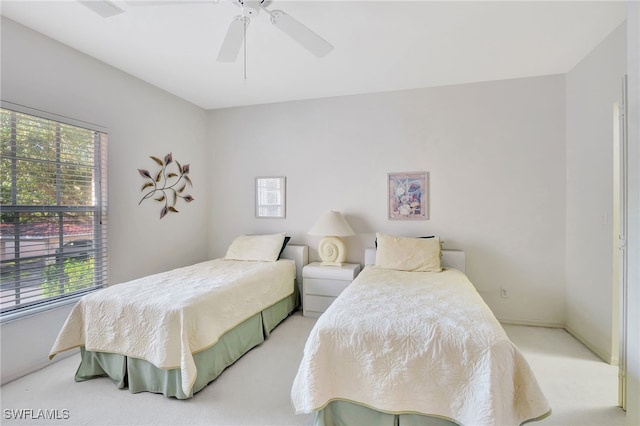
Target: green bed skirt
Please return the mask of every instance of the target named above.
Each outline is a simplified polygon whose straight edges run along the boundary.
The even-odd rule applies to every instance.
[[[379,426],[460,426],[456,422],[447,419],[416,414],[392,414],[380,412],[358,404],[345,401],[331,401],[324,409],[317,412],[315,417],[314,426],[349,426],[356,425]]]
[[[276,326],[297,308],[299,296],[297,291],[285,298],[261,312],[249,318],[223,335],[214,346],[193,355],[197,370],[197,377],[190,395],[185,394],[181,386],[181,369],[163,370],[144,360],[113,353],[92,352],[81,348],[81,362],[74,379],[79,382],[99,377],[109,377],[120,388],[128,388],[131,393],[146,392],[161,393],[168,397],[174,397],[178,399],[186,399],[191,397],[220,375],[224,369],[232,364],[252,348],[262,343]]]

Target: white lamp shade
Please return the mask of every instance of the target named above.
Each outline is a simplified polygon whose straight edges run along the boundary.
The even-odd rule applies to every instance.
[[[328,211],[322,215],[314,225],[308,232],[310,235],[343,237],[356,235],[355,233],[341,213],[337,211]]]

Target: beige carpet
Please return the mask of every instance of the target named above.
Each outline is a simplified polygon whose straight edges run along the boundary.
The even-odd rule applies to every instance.
[[[297,315],[291,317],[277,327],[267,341],[247,354],[192,399],[181,401],[150,393],[131,394],[126,390],[119,390],[106,378],[77,383],[72,379],[79,361],[78,355],[63,360],[30,375],[5,385],[1,389],[2,425],[226,425],[312,425],[313,415],[294,415],[290,403],[290,388],[300,360],[305,340],[315,320]],[[505,329],[513,341],[521,348],[532,367],[553,409],[552,416],[533,425],[577,425],[612,426],[625,424],[625,415],[617,406],[617,368],[603,362],[563,330],[557,329],[506,325]],[[7,417],[7,411],[16,409],[47,410],[58,410],[62,418],[68,409],[68,419],[52,420],[16,420]]]

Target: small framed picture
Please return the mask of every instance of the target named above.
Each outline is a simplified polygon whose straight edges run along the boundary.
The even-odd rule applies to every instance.
[[[428,172],[405,172],[401,173],[388,173],[388,219],[399,220],[428,220],[428,193],[427,189],[428,181]]]
[[[286,177],[282,176],[274,176],[272,177],[256,177],[255,182],[255,214],[257,218],[285,218],[286,206]]]

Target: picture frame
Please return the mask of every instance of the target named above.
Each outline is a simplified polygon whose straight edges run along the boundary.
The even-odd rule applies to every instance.
[[[262,176],[255,178],[255,214],[256,218],[286,218],[286,177],[282,176]]]
[[[428,220],[428,172],[399,172],[397,173],[388,173],[388,219],[393,220]]]

